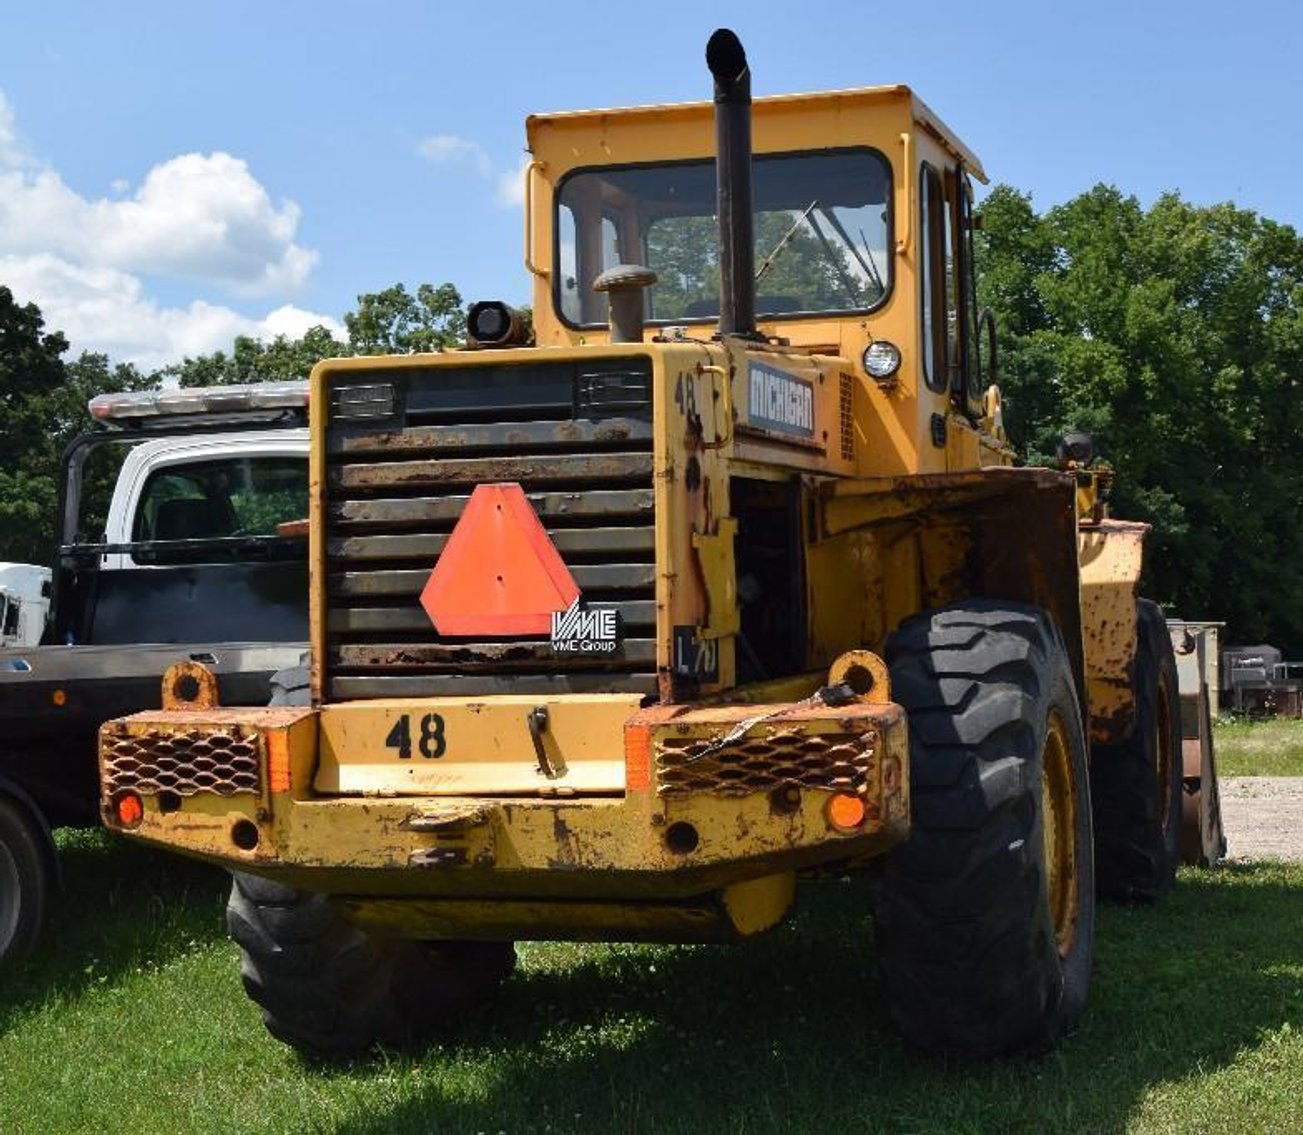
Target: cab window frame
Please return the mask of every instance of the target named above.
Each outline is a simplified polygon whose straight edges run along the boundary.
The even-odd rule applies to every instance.
[[[860,154],[868,155],[880,164],[885,190],[883,203],[885,264],[882,293],[870,306],[776,313],[772,314],[757,310],[757,320],[765,322],[790,322],[832,319],[873,314],[888,303],[894,291],[896,272],[894,247],[895,215],[894,169],[888,155],[874,145],[852,145],[827,148],[758,152],[753,155],[754,164],[789,159]],[[574,331],[590,331],[607,327],[606,321],[578,322],[568,317],[563,307],[561,252],[561,217],[563,193],[567,184],[579,175],[658,169],[673,166],[714,166],[715,158],[707,157],[629,163],[578,166],[568,170],[555,182],[552,195],[552,246],[550,296],[554,312],[562,325]],[[648,327],[707,325],[718,323],[718,314],[704,316],[648,317],[645,321]],[[646,227],[641,230],[641,256],[645,256]],[[621,239],[620,226],[616,223],[617,239]]]

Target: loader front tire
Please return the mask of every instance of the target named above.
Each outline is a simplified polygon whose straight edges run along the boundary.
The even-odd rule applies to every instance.
[[[227,913],[228,930],[241,950],[241,977],[247,994],[259,1005],[266,1027],[275,1037],[308,1055],[332,1057],[365,1051],[377,1044],[400,1048],[429,1038],[452,1019],[471,1011],[489,998],[515,965],[514,946],[509,942],[417,942],[382,939],[343,919],[326,895],[305,892],[249,874],[235,873]]]
[[[1091,757],[1091,781],[1096,842],[1097,882],[1100,897],[1112,900],[1154,901],[1172,888],[1180,855],[1180,833],[1182,814],[1182,740],[1178,680],[1175,658],[1161,608],[1150,600],[1138,600],[1138,641],[1133,688],[1136,710],[1131,736],[1118,745],[1094,745]]]
[[[907,842],[884,858],[874,889],[878,956],[888,1014],[906,1039],[919,1046],[978,1055],[1045,1051],[1074,1026],[1084,1007],[1091,974],[1094,931],[1093,857],[1086,747],[1073,677],[1061,635],[1045,611],[1019,604],[974,599],[912,617],[887,642],[893,696],[909,713],[912,832]]]

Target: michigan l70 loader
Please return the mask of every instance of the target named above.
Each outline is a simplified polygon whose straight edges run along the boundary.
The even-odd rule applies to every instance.
[[[1096,892],[1153,896],[1172,884],[1181,806],[1180,725],[1171,647],[1158,608],[1136,601],[1143,526],[1107,519],[1088,457],[1074,449],[1059,470],[1017,467],[1002,430],[992,318],[975,307],[972,178],[984,179],[977,157],[905,86],[757,99],[739,39],[720,29],[706,48],[715,102],[531,117],[524,259],[533,277],[533,345],[518,312],[493,300],[471,307],[464,350],[321,362],[310,379],[311,666],[282,675],[271,706],[256,712],[215,706],[201,675],[165,709],[106,723],[100,747],[104,820],[118,831],[230,867],[229,929],[243,952],[243,982],[275,1035],[302,1049],[331,1052],[427,1035],[493,992],[523,939],[725,942],[770,929],[788,913],[803,875],[871,868],[882,996],[901,1032],[918,1044],[992,1053],[1050,1047],[1082,1013],[1090,980]]]

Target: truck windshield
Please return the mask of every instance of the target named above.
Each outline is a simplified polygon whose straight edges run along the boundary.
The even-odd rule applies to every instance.
[[[658,274],[658,282],[647,291],[648,321],[663,323],[714,320],[718,315],[715,162],[708,160],[580,170],[565,176],[558,190],[555,295],[560,316],[571,326],[595,326],[607,321],[606,296],[593,292],[592,283],[602,271],[619,263],[647,265]],[[866,312],[882,303],[890,286],[890,166],[883,156],[870,148],[756,157],[752,166],[757,314],[769,318],[831,312]]]

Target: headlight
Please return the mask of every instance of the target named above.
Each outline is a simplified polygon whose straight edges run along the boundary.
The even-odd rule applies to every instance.
[[[865,349],[862,360],[865,371],[874,379],[881,380],[890,378],[897,372],[901,363],[901,355],[898,347],[886,340],[876,340]]]

